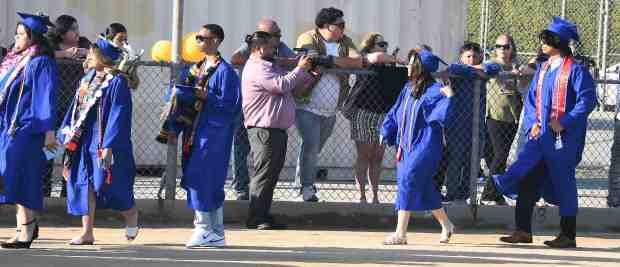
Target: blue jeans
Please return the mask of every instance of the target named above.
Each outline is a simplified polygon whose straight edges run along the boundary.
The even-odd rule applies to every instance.
[[[194,222],[195,228],[199,228],[207,232],[211,231],[212,232],[224,237],[223,209],[223,205],[217,209],[208,212],[204,212],[195,210],[195,217]]]
[[[247,158],[250,151],[250,147],[247,130],[244,126],[243,114],[240,114],[238,118],[236,118],[234,123],[235,133],[233,138],[232,159],[233,175],[231,185],[237,194],[249,194],[249,175]]]
[[[297,161],[296,175],[295,178],[297,184],[301,184],[302,187],[309,186],[313,186],[317,170],[318,157],[327,140],[332,134],[336,119],[336,116],[331,116],[329,117],[318,115],[308,111],[298,109],[296,112],[296,126],[301,140],[301,144]]]

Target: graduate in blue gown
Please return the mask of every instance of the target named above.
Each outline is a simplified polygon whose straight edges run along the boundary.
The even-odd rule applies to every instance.
[[[448,243],[454,229],[441,204],[441,195],[434,183],[433,178],[437,172],[442,155],[443,130],[450,110],[451,99],[454,94],[451,88],[435,81],[431,74],[437,70],[439,58],[426,50],[422,50],[411,55],[408,67],[409,76],[411,81],[406,84],[397,101],[386,116],[381,129],[381,143],[397,147],[397,174],[398,192],[395,207],[398,212],[398,221],[396,232],[385,238],[384,245],[401,245],[407,243],[406,235],[411,211],[421,211],[430,210],[442,226],[440,242]]]
[[[224,186],[227,175],[234,131],[233,122],[241,110],[240,81],[232,66],[227,63],[220,55],[218,48],[224,38],[224,30],[217,24],[208,24],[203,26],[196,36],[198,47],[206,54],[205,58],[185,71],[180,79],[183,85],[176,88],[177,105],[182,105],[180,101],[184,99],[198,98],[203,99],[189,106],[199,108],[195,116],[190,123],[179,123],[175,120],[171,120],[173,129],[179,129],[182,135],[183,159],[182,163],[183,171],[181,185],[187,192],[187,205],[195,211],[194,231],[186,246],[190,248],[203,246],[218,247],[225,245],[223,218],[223,204],[225,197]]]
[[[63,175],[67,181],[67,207],[69,214],[82,216],[83,231],[69,243],[72,245],[86,245],[94,243],[93,225],[96,208],[110,208],[120,211],[126,221],[126,239],[133,240],[137,234],[137,214],[133,192],[134,179],[136,172],[131,139],[132,97],[127,78],[114,67],[114,61],[120,58],[121,51],[107,40],[99,38],[95,45],[91,47],[85,64],[87,68],[86,74],[79,83],[73,102],[66,115],[59,131],[59,139],[67,149],[63,160],[64,166]]]
[[[42,181],[45,165],[44,146],[54,147],[55,143],[54,132],[56,98],[58,83],[58,69],[53,57],[53,53],[47,40],[44,36],[51,24],[48,17],[22,13],[18,13],[22,20],[17,25],[14,46],[0,64],[0,204],[17,205],[17,234],[13,237],[0,245],[4,248],[29,248],[33,240],[38,237],[38,228],[34,212],[43,209]]]
[[[503,175],[494,176],[497,189],[505,195],[518,200],[515,211],[516,229],[512,235],[500,238],[501,241],[509,243],[532,243],[531,219],[534,205],[542,197],[548,202],[559,206],[561,232],[554,240],[545,241],[545,245],[556,248],[568,248],[576,246],[576,219],[578,204],[575,170],[580,161],[584,147],[587,125],[587,117],[596,105],[596,94],[594,81],[586,67],[577,63],[573,58],[569,45],[570,40],[578,42],[579,36],[575,24],[555,16],[549,27],[541,32],[539,36],[542,46],[542,52],[550,57],[547,61],[539,64],[525,101],[524,124],[528,138],[517,159]]]

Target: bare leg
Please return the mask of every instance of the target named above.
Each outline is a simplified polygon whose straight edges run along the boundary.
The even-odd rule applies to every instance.
[[[121,214],[124,217],[126,225],[125,232],[125,236],[128,241],[132,241],[137,237],[138,233],[138,212],[135,206],[125,211],[122,211]]]
[[[24,242],[31,241],[32,239],[35,224],[23,225],[30,223],[34,220],[34,211],[21,205],[17,204],[16,206],[17,210],[17,216],[18,227],[21,231],[18,234],[17,240]]]
[[[398,213],[398,218],[396,230],[395,235],[400,238],[406,238],[408,227],[409,222],[411,214],[411,211],[399,210]]]
[[[25,223],[20,219],[24,216],[20,213],[22,212],[19,205],[17,205],[15,206],[16,212],[16,231],[15,235],[11,238],[6,240],[5,242],[10,243],[14,243],[19,237],[20,232],[22,228],[22,224]]]
[[[96,203],[95,194],[91,187],[88,196],[88,204],[89,208],[88,215],[82,216],[82,233],[71,241],[73,243],[81,243],[90,241],[94,241],[94,232],[93,230],[94,228],[95,213]]]
[[[121,214],[124,217],[125,221],[127,227],[137,227],[138,223],[138,212],[135,206],[125,211],[122,211]]]
[[[384,148],[382,145],[368,144],[371,152],[369,156],[369,163],[368,174],[369,182],[373,196],[372,203],[378,204],[379,202],[378,194],[380,175],[381,173],[382,163],[384,152]]]
[[[440,224],[442,228],[441,236],[440,241],[442,243],[448,243],[452,234],[454,230],[454,226],[450,220],[449,219],[443,207],[432,211],[433,216],[437,219]]]
[[[356,141],[356,146],[357,154],[356,161],[354,167],[354,175],[360,196],[360,203],[366,203],[365,187],[366,175],[368,167],[368,151],[364,143]]]

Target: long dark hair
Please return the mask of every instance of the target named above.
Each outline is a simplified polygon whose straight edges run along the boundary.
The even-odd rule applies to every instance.
[[[51,46],[48,40],[43,34],[33,31],[26,25],[20,22],[16,25],[22,25],[24,28],[28,37],[31,41],[32,45],[38,45],[39,49],[38,55],[45,55],[54,58],[54,51]]]
[[[119,23],[112,23],[106,28],[105,35],[106,39],[111,40],[113,40],[115,36],[119,33],[127,33],[127,29],[126,28],[123,24]]]
[[[55,21],[55,26],[48,34],[49,39],[52,43],[57,45],[63,42],[63,37],[67,32],[71,30],[72,26],[77,23],[77,19],[75,17],[68,15],[60,15]]]
[[[555,33],[548,30],[544,30],[542,31],[541,31],[538,37],[544,43],[550,46],[559,50],[561,56],[564,57],[571,57],[574,55],[573,54],[569,46],[569,42],[561,39],[558,34]]]
[[[411,84],[412,95],[414,99],[418,99],[426,92],[427,88],[431,86],[435,81],[430,72],[426,71],[423,67],[421,59],[417,50],[411,50],[409,59],[411,64],[412,73],[409,77]],[[413,62],[411,62],[411,58],[413,58]]]

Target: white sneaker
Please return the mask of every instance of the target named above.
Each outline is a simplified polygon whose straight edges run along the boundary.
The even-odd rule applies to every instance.
[[[126,227],[125,232],[125,236],[128,242],[129,241],[133,241],[138,236],[139,232],[139,227],[135,226],[137,227]]]
[[[201,229],[200,230],[196,229],[192,235],[192,236],[185,246],[188,248],[207,247],[221,247],[225,246],[225,237],[217,234],[210,231],[205,231]]]
[[[304,186],[301,191],[301,193],[303,201],[308,202],[317,202],[318,200],[317,196],[316,195],[317,190],[316,189],[314,186]]]
[[[448,225],[447,229],[442,229],[442,231],[440,237],[440,243],[449,243],[450,239],[453,234],[455,229],[454,225],[450,222],[449,227]]]

